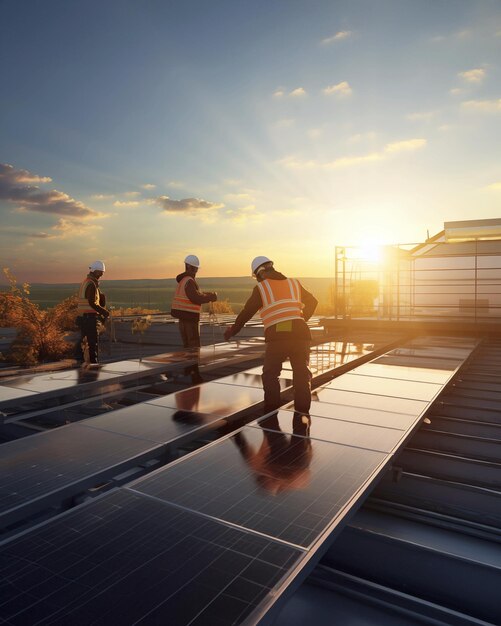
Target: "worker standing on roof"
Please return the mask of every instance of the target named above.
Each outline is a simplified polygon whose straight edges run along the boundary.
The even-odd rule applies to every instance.
[[[99,280],[105,272],[105,263],[99,260],[92,263],[89,267],[90,272],[82,282],[78,291],[77,314],[77,323],[81,332],[81,337],[76,352],[77,361],[84,362],[85,347],[88,349],[88,364],[93,365],[98,364],[98,328],[99,324],[104,322],[109,316],[109,312],[105,307],[106,302],[105,295],[99,291]]]
[[[188,349],[200,347],[200,313],[202,304],[217,301],[217,294],[214,292],[201,292],[195,279],[200,266],[200,262],[197,256],[190,254],[184,259],[185,267],[185,271],[176,277],[177,285],[171,307],[171,315],[179,320],[179,328],[184,348]],[[192,383],[203,382],[198,371],[198,366],[191,367]]]
[[[309,369],[309,354],[311,342],[311,334],[306,322],[312,315],[317,305],[317,299],[304,288],[297,279],[288,278],[274,269],[273,262],[268,257],[258,256],[251,262],[251,270],[258,283],[232,327],[226,329],[224,336],[226,341],[237,334],[248,320],[259,311],[264,325],[266,347],[262,377],[264,392],[265,412],[275,411],[280,405],[280,387],[279,378],[284,360],[289,358],[292,366],[295,410],[301,413],[309,413],[311,401],[311,373]]]

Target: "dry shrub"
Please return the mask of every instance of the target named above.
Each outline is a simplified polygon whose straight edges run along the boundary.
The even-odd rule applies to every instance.
[[[29,297],[29,286],[26,282],[20,289],[15,278],[8,269],[4,268],[4,273],[9,283],[10,291],[0,292],[0,326],[8,326],[17,328],[17,336],[6,356],[9,361],[24,365],[32,365],[45,360],[57,360],[67,356],[74,348],[64,340],[66,330],[74,323],[73,308],[76,312],[74,298],[69,298],[53,308],[46,311],[41,310],[39,306],[31,301]]]
[[[113,317],[117,317],[135,315],[149,315],[162,312],[158,309],[149,309],[141,307],[129,307],[125,308],[121,307],[116,309],[111,307],[111,314]]]
[[[233,314],[234,312],[230,303],[228,299],[223,300],[219,300],[211,303],[213,312],[217,314]]]

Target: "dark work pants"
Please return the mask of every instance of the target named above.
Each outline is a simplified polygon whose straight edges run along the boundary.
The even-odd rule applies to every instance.
[[[98,315],[84,315],[79,318],[79,325],[81,333],[81,338],[76,350],[76,356],[77,360],[84,361],[84,356],[82,344],[86,338],[87,339],[89,354],[89,363],[98,363],[98,332],[97,327]]]
[[[179,319],[179,329],[183,343],[184,349],[198,348],[201,346],[199,322],[198,320],[189,320]],[[197,384],[204,382],[200,374],[198,363],[185,369],[185,375],[191,375],[192,383]]]
[[[310,340],[303,340],[280,339],[274,341],[266,342],[262,379],[263,383],[265,412],[276,410],[280,405],[280,387],[279,378],[284,360],[289,358],[293,372],[294,404],[295,410],[301,413],[309,413],[311,402],[311,374],[309,367]]]
[[[199,322],[194,320],[189,320],[179,319],[179,329],[183,343],[185,349],[200,347],[201,343],[200,338]]]

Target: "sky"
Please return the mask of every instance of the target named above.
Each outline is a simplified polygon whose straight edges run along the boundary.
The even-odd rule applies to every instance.
[[[497,0],[85,0],[0,0],[0,216],[0,263],[22,281],[54,283],[79,281],[96,258],[106,261],[108,279],[173,277],[183,269],[184,256],[197,253],[201,261],[200,276],[249,276],[252,257],[266,254],[287,276],[333,276],[335,246],[414,243],[441,231],[445,221],[501,217],[501,3]]]

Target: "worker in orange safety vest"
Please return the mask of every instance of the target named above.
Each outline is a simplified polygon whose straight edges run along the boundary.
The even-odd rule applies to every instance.
[[[76,357],[78,362],[82,362],[88,365],[96,365],[98,361],[98,325],[106,320],[110,316],[109,312],[105,307],[106,300],[104,294],[100,292],[99,285],[99,280],[105,272],[105,266],[104,262],[99,260],[92,263],[89,267],[90,272],[80,285],[78,293],[77,308],[77,324],[80,328],[81,334],[80,340],[76,347]],[[88,363],[84,358],[84,356],[88,349]]]
[[[227,341],[241,330],[245,323],[259,311],[265,330],[265,352],[262,377],[264,392],[265,412],[275,411],[280,405],[280,385],[279,378],[284,361],[289,358],[293,372],[294,402],[296,411],[307,414],[311,404],[311,373],[309,369],[309,356],[311,341],[311,334],[306,321],[311,317],[318,303],[315,297],[305,289],[297,279],[287,277],[274,269],[273,262],[268,257],[258,256],[251,263],[252,274],[258,282],[242,311],[237,317],[234,324],[226,329],[224,336]]]
[[[200,347],[200,313],[202,304],[217,301],[217,294],[213,292],[201,292],[195,278],[200,266],[200,261],[196,255],[190,254],[184,259],[185,271],[176,277],[177,285],[171,307],[171,315],[179,320],[179,329],[184,348],[188,349]],[[198,366],[194,366],[190,371],[193,383],[203,382],[198,371]]]

